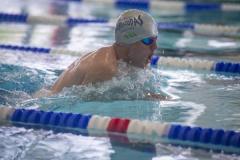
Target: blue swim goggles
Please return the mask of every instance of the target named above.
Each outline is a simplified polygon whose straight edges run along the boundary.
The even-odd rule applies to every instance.
[[[157,37],[147,37],[149,38],[145,38],[141,40],[142,43],[146,45],[151,45]]]

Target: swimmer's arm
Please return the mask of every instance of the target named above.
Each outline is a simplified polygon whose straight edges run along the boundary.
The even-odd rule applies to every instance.
[[[65,87],[69,87],[73,85],[81,85],[83,81],[85,74],[85,73],[88,68],[88,64],[82,64],[81,61],[88,57],[92,52],[89,53],[75,60],[72,64],[68,66],[62,74],[61,74],[53,85],[51,89],[51,95],[55,94],[59,92]],[[80,64],[82,65],[79,65]]]
[[[48,89],[44,88],[41,89],[37,91],[33,94],[32,93],[32,98],[36,98],[47,97],[52,95],[52,91]]]
[[[60,76],[53,86],[51,90],[51,94],[54,94],[59,92],[65,87],[70,87],[73,85],[85,85],[90,83],[94,83],[103,81],[110,80],[116,73],[117,72],[116,67],[106,64],[100,61],[98,62],[96,62],[95,65],[81,65],[81,66],[76,68],[75,70],[71,69],[71,67],[64,71]]]

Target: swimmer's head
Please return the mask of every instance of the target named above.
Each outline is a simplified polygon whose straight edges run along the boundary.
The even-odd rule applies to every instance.
[[[145,12],[140,10],[135,9],[131,9],[122,13],[119,17],[116,24],[115,33],[115,39],[116,43],[125,44],[131,44],[149,37],[157,37],[158,33],[157,26],[155,21],[152,16]]]

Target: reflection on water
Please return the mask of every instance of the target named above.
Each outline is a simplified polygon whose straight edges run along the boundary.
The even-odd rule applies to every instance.
[[[68,133],[61,133],[55,134],[51,132],[53,131],[36,130],[20,128],[10,127],[0,127],[0,142],[1,140],[0,149],[1,153],[0,158],[4,160],[15,159],[29,160],[36,159],[55,159],[53,160],[64,159],[68,160],[77,159],[95,159],[106,160],[110,159],[110,155],[114,153],[108,138],[105,138],[76,135]]]
[[[151,160],[239,160],[240,158],[239,156],[235,155],[228,155],[220,153],[219,154],[215,153],[207,152],[202,150],[196,149],[186,148],[176,147],[169,145],[156,144],[156,157],[152,157],[154,158]],[[171,155],[168,154],[171,153]]]

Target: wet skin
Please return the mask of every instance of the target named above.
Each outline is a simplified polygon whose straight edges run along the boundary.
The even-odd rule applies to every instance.
[[[117,62],[118,60],[122,60],[131,65],[141,68],[146,68],[147,64],[149,64],[152,56],[157,46],[156,42],[157,38],[155,38],[152,44],[148,45],[143,44],[141,41],[136,42],[124,48],[119,48],[114,44],[108,47],[104,47],[99,49],[84,56],[78,59],[74,62],[63,72],[55,83],[52,88],[52,92],[53,94],[61,91],[63,87],[70,87],[74,85],[82,85],[90,83],[94,83],[96,82],[110,80],[113,76],[117,74],[118,69]]]

